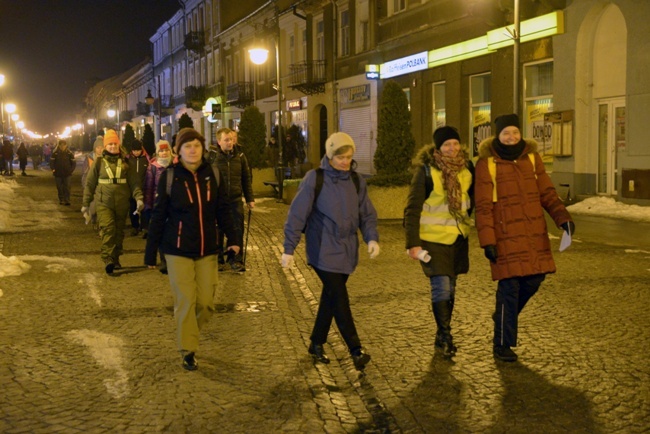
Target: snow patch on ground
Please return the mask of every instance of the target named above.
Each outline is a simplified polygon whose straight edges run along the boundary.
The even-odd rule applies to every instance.
[[[13,276],[18,276],[25,273],[30,270],[31,266],[15,256],[7,257],[0,253],[0,278],[4,277]]]
[[[125,397],[129,394],[128,379],[128,374],[124,366],[123,349],[123,341],[119,338],[105,333],[85,329],[68,331],[67,335],[71,340],[88,348],[92,356],[101,367],[111,372],[110,378],[104,379],[104,384],[109,394],[118,399]]]
[[[597,196],[588,198],[578,203],[567,207],[567,210],[571,213],[579,214],[623,219],[641,222],[650,222],[650,207],[646,207],[637,205],[630,205],[618,202],[614,198]]]

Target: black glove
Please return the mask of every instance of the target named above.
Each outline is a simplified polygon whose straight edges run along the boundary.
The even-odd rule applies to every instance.
[[[491,261],[492,263],[496,263],[497,261],[498,253],[497,255],[497,250],[495,245],[489,245],[484,248],[484,253],[485,257]]]
[[[572,237],[575,232],[575,225],[573,221],[567,221],[561,225],[561,228],[570,235],[571,235]]]

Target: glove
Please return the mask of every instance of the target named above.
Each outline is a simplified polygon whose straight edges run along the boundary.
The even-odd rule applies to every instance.
[[[490,260],[490,262],[495,263],[497,262],[498,253],[495,245],[489,245],[484,248],[484,254],[486,258]]]
[[[85,224],[87,225],[91,220],[91,218],[88,207],[85,207],[85,206],[81,208],[81,211],[85,220]]]
[[[283,254],[281,260],[281,264],[283,268],[289,268],[293,265],[294,259],[293,255],[287,254]]]
[[[573,236],[575,232],[575,225],[573,221],[567,221],[561,225],[561,228],[570,235]]]
[[[368,243],[368,251],[370,258],[370,259],[374,259],[378,256],[380,252],[380,248],[377,242],[378,241],[373,240]]]
[[[81,210],[82,214],[86,214],[87,213],[89,208],[84,206],[82,206]]]
[[[137,200],[136,205],[136,209],[139,214],[144,208],[144,204],[142,200]]]

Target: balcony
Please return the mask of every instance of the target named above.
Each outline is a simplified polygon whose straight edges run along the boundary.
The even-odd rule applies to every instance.
[[[202,52],[205,46],[205,37],[203,31],[194,31],[189,33],[185,35],[184,44],[185,48],[192,51],[198,53]]]
[[[185,88],[185,104],[187,107],[197,111],[201,111],[204,104],[207,98],[205,86],[189,86]]]
[[[207,86],[207,96],[216,98],[217,97],[223,95],[223,81],[219,81],[214,84],[209,86]]]
[[[237,82],[227,86],[227,96],[226,100],[227,104],[235,106],[241,108],[245,108],[253,103],[253,83],[249,82]]]
[[[305,62],[289,65],[290,72],[289,77],[289,82],[288,86],[293,89],[308,95],[311,95],[325,92],[326,76],[326,60],[315,60],[310,62]]]

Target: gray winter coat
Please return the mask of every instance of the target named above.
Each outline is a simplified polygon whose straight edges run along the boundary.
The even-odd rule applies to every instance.
[[[323,170],[323,185],[317,200],[314,205],[315,186],[317,177],[315,169],[307,172],[290,207],[284,229],[285,236],[284,253],[293,255],[296,247],[300,240],[303,229],[305,229],[307,258],[309,265],[321,270],[337,273],[351,274],[358,263],[359,242],[357,232],[360,228],[364,242],[379,241],[377,229],[377,213],[368,196],[365,180],[360,175],[358,192],[349,171],[338,171],[329,164],[329,160],[324,155],[320,166]]]

